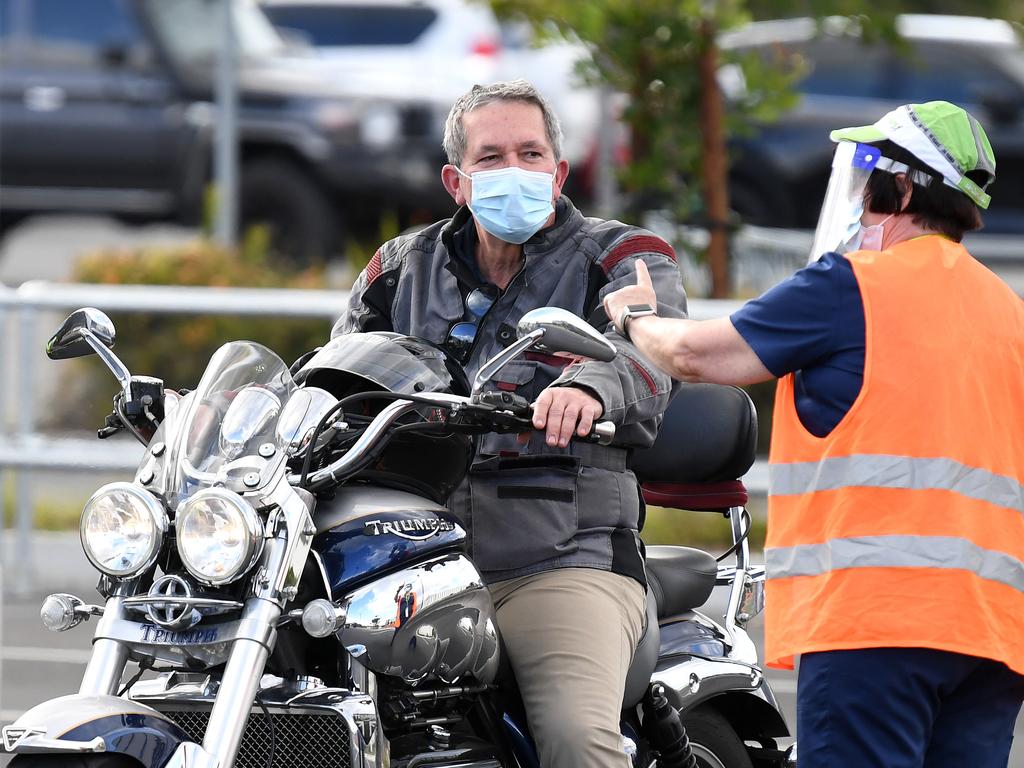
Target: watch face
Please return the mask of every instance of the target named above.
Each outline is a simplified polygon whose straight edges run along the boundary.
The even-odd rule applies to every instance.
[[[635,305],[628,305],[627,309],[630,313],[647,312],[654,312],[653,308],[648,304],[639,304]]]

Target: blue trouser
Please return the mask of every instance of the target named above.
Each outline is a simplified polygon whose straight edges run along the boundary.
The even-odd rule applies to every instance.
[[[1006,768],[1015,725],[1024,697],[1024,678],[998,662],[954,653],[925,649],[880,648],[803,654],[800,659],[797,710],[798,765],[805,768]]]

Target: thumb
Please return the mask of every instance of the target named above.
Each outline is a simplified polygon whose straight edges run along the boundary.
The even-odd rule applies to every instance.
[[[637,259],[635,263],[637,280],[637,286],[645,288],[653,288],[653,284],[646,263],[641,259]]]

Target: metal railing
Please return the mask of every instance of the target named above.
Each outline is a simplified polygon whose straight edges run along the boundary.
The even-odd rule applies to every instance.
[[[15,526],[15,567],[19,575],[19,590],[29,590],[33,564],[32,540],[34,496],[27,470],[60,470],[133,471],[143,454],[142,446],[130,441],[98,441],[92,436],[44,436],[37,431],[37,394],[40,390],[40,366],[46,362],[37,338],[51,328],[40,328],[40,317],[45,314],[56,327],[60,314],[85,306],[94,306],[108,313],[133,312],[152,314],[192,314],[325,319],[325,340],[332,322],[343,313],[348,301],[348,291],[158,286],[89,285],[31,281],[15,289],[0,285],[0,365],[7,376],[14,367],[14,387],[2,387],[7,396],[0,403],[0,473],[6,474],[14,470]],[[704,319],[725,315],[738,309],[744,302],[694,299],[689,301],[690,317]],[[763,493],[767,488],[767,471],[758,463],[745,478],[750,491]],[[0,534],[4,533],[4,490],[9,484],[0,482]],[[12,426],[7,423],[10,413],[15,415]],[[5,543],[0,535],[0,554]]]

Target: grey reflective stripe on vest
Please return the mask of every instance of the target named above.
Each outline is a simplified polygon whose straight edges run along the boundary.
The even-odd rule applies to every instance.
[[[970,571],[982,578],[1001,583],[1024,593],[1024,562],[1006,553],[982,548],[962,538],[890,535],[836,539],[824,543],[765,549],[766,574],[769,579],[821,575],[835,570],[857,568],[929,568],[960,569]]]
[[[794,495],[850,487],[896,488],[922,490],[943,490],[1024,513],[1024,485],[1013,478],[963,464],[947,458],[916,458],[894,455],[861,454],[847,457],[829,458],[815,462],[770,464],[770,496]]]

